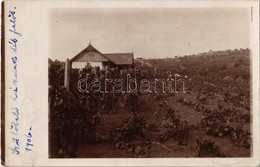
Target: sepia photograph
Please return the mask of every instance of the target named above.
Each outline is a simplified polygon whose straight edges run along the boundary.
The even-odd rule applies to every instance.
[[[253,20],[252,15],[252,7],[174,7],[88,8],[51,8],[48,12],[49,53],[48,60],[48,158],[202,158],[231,158],[252,157],[253,142],[252,119],[252,52],[250,40],[250,24]]]

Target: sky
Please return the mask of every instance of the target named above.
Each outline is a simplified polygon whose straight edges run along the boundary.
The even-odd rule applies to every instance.
[[[60,60],[70,59],[88,46],[89,42],[98,50],[102,53],[121,53],[134,52],[135,58],[139,57],[148,58],[170,58],[176,56],[180,56],[205,52],[211,50],[216,51],[230,49],[249,48],[249,34],[250,12],[250,8],[225,8],[220,8],[108,8],[52,9],[49,16],[50,18],[49,30],[50,40],[50,58],[53,60],[57,59]]]

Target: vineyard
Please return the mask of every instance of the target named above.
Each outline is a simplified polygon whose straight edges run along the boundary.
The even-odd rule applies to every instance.
[[[103,78],[104,71],[98,70],[94,75],[90,68],[83,71],[71,69],[70,87],[69,91],[63,87],[65,63],[57,60],[50,63],[49,69],[50,127],[50,144],[49,149],[51,158],[141,158],[164,157],[249,157],[252,152],[250,100],[250,79],[249,68],[249,56],[247,50],[236,50],[227,52],[217,52],[213,55],[204,55],[206,61],[215,63],[206,63],[198,69],[201,56],[190,56],[169,60],[147,60],[149,65],[137,63],[132,75],[138,78],[146,78],[153,79],[159,77],[166,77],[169,72],[188,75],[185,85],[186,92],[168,93],[149,93],[143,94],[139,92],[128,94],[117,94],[110,91],[104,94],[100,93],[80,93],[77,88],[78,80],[88,73],[90,78]],[[115,70],[110,70],[107,76],[114,77],[124,77]],[[216,65],[219,69],[217,74],[212,71]],[[167,61],[172,64],[176,66],[167,66]],[[155,65],[159,71],[153,72]],[[225,79],[228,73],[231,79]],[[196,73],[189,69],[197,69]],[[240,73],[234,72],[240,70],[244,71]],[[229,59],[233,61],[224,61]],[[184,68],[175,68],[180,66]]]

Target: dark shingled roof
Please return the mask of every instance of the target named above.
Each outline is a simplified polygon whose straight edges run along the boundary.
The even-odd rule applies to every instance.
[[[130,64],[129,65],[133,64],[133,53],[110,53],[108,54],[102,54],[108,59],[117,65],[126,65]]]
[[[90,43],[87,48],[86,48],[82,51],[95,51],[100,53],[102,52],[99,52],[96,48],[91,45],[91,43]]]
[[[95,48],[90,44],[89,43],[88,47],[83,50],[71,59],[71,63],[72,62],[78,57],[83,55],[83,53],[91,51],[95,51],[99,53],[107,59],[112,62],[116,64],[117,65],[129,65],[133,64],[133,60],[134,58],[133,53],[113,53],[103,54]]]
[[[75,60],[77,57],[82,56],[83,53],[91,51],[95,51],[99,53],[104,57],[104,55],[94,47],[90,44],[89,43],[88,47],[87,47],[75,56],[71,59],[71,62]]]

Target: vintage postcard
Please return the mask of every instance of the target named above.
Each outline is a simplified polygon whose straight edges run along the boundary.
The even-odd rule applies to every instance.
[[[253,1],[204,1],[126,1],[51,1],[7,0],[2,3],[2,119],[2,164],[8,166],[260,166],[259,154],[259,2]]]

